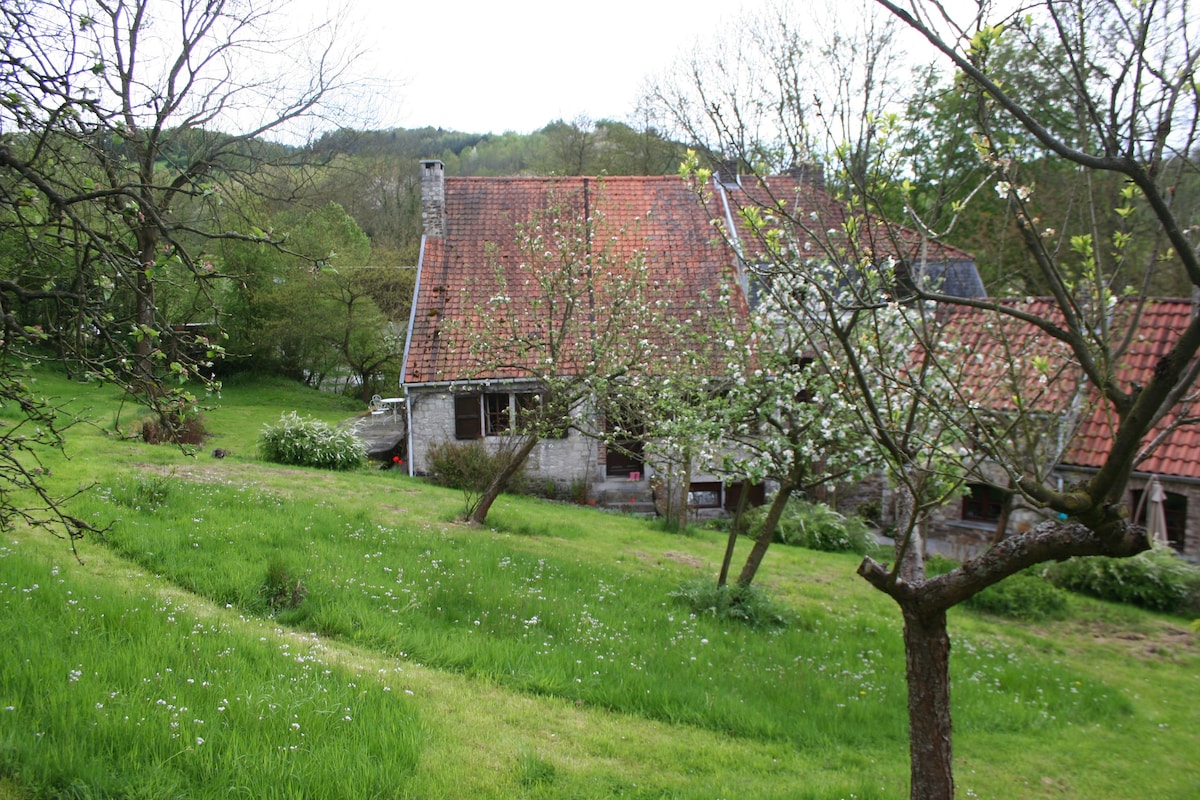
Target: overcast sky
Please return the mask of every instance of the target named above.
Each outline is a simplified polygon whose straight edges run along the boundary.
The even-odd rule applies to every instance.
[[[710,36],[739,8],[738,0],[605,0],[595,3],[546,0],[340,0],[348,6],[361,43],[368,49],[372,75],[398,83],[392,97],[373,103],[374,128],[438,126],[467,132],[531,132],[558,118],[625,119],[633,112],[643,78],[668,66],[679,55]],[[335,0],[298,0],[319,9],[340,4]]]

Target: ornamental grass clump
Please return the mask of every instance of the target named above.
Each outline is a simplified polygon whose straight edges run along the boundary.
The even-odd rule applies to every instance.
[[[321,421],[310,418],[302,418],[295,411],[282,415],[277,424],[264,427],[259,440],[260,454],[265,460],[281,464],[315,467],[338,470],[348,470],[363,466],[366,456],[364,444],[349,430],[335,428]]]
[[[718,619],[739,621],[751,627],[779,627],[787,624],[787,613],[782,607],[777,605],[762,591],[751,585],[718,585],[716,581],[709,579],[698,579],[686,583],[668,595],[690,609],[696,616],[711,616]]]

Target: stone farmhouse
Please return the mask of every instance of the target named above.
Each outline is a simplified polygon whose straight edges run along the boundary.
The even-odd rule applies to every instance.
[[[498,269],[511,273],[506,291],[523,291],[515,270],[521,259],[516,236],[517,226],[566,196],[583,216],[602,215],[610,229],[626,232],[614,245],[618,253],[642,253],[652,284],[672,287],[665,303],[684,309],[725,293],[746,314],[754,291],[746,266],[754,261],[740,235],[738,208],[783,199],[794,208],[821,218],[824,225],[836,228],[844,211],[824,192],[819,173],[801,171],[764,179],[715,178],[704,194],[678,176],[447,178],[440,160],[420,162],[424,230],[407,345],[401,379],[407,406],[409,470],[413,475],[428,472],[428,449],[444,442],[481,440],[490,447],[501,447],[507,439],[507,422],[535,397],[539,387],[519,365],[482,375],[461,340],[459,322],[485,308]],[[649,502],[656,465],[647,463],[640,443],[632,439],[609,451],[599,441],[570,429],[565,437],[543,439],[531,454],[525,471],[535,480],[586,487],[589,497],[607,505],[628,507]],[[970,255],[953,248],[924,246],[915,236],[910,240],[884,239],[881,226],[878,247],[908,263],[921,263],[926,274],[937,274],[944,291],[982,297],[983,288]],[[698,512],[733,507],[743,486],[717,475],[693,475],[688,501]]]
[[[754,302],[753,239],[739,223],[739,208],[786,203],[795,217],[812,217],[823,228],[837,228],[845,213],[824,190],[819,172],[803,170],[764,179],[714,177],[705,193],[676,176],[590,178],[572,177],[447,178],[441,161],[420,163],[424,230],[402,379],[408,423],[409,472],[425,474],[429,447],[444,442],[479,440],[495,448],[507,438],[505,421],[539,390],[519,366],[499,374],[481,375],[456,337],[455,320],[476,313],[497,269],[512,270],[518,262],[515,227],[551,205],[553,197],[574,197],[580,214],[602,213],[613,227],[635,232],[617,250],[644,253],[652,280],[677,287],[669,302],[690,305],[727,290],[744,311]],[[1170,420],[1161,422],[1158,443],[1133,473],[1128,500],[1135,515],[1145,520],[1153,501],[1163,504],[1169,545],[1191,558],[1200,557],[1200,432],[1194,423],[1167,430]],[[624,441],[619,452],[573,430],[564,437],[542,440],[530,457],[527,472],[535,479],[587,486],[588,496],[610,506],[649,502],[655,465],[647,462],[637,441]],[[1115,424],[1081,376],[1062,375],[1057,390],[1039,396],[1040,411],[1052,419],[1057,446],[1047,442],[1056,481],[1078,481],[1097,468],[1107,452]],[[1142,382],[1197,308],[1190,300],[1134,299],[1120,302],[1113,324],[1134,327],[1117,378],[1124,383]],[[945,295],[985,297],[972,256],[954,248],[925,243],[908,231],[882,226],[860,232],[866,247],[920,269]],[[931,534],[988,543],[1001,522],[1009,533],[1036,523],[1043,512],[1011,502],[994,479],[970,483],[961,501],[947,505],[934,517]],[[1001,363],[1001,348],[1033,349],[1069,361],[1051,342],[1038,342],[1036,331],[1012,332],[1001,337],[981,332],[979,311],[954,310],[979,364]],[[694,475],[689,499],[698,510],[732,508],[744,486],[717,475]],[[963,380],[982,393],[995,381],[986,371],[965,372]],[[850,506],[866,498],[862,490],[838,494]],[[1033,299],[1030,311],[1047,314],[1049,301]],[[797,246],[812,248],[800,232]],[[1185,417],[1193,413],[1188,403],[1178,412]]]

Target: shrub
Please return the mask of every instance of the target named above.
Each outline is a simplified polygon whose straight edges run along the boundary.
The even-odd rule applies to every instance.
[[[300,417],[295,411],[281,416],[279,423],[264,427],[259,440],[260,453],[264,459],[275,463],[343,470],[359,467],[365,462],[365,445],[349,430],[336,428],[318,420]]]
[[[494,475],[505,467],[512,454],[506,451],[491,452],[481,441],[464,442],[444,442],[431,446],[427,452],[428,479],[437,485],[478,493],[484,490]],[[522,493],[522,488],[528,483],[522,470],[512,477],[507,488],[512,493]]]
[[[1200,569],[1185,562],[1168,548],[1159,547],[1128,558],[1089,557],[1069,559],[1046,568],[1045,574],[1055,585],[1106,600],[1130,604],[1156,611],[1193,615],[1200,612]]]
[[[780,520],[775,535],[775,540],[784,544],[822,551],[867,553],[873,543],[869,526],[858,516],[848,517],[823,504],[813,503],[798,499],[789,499]],[[753,536],[760,530],[768,509],[763,505],[747,513],[750,517],[749,533]]]
[[[1065,592],[1043,578],[1032,574],[1019,573],[1011,576],[970,598],[966,603],[971,609],[1027,621],[1036,621],[1065,618],[1067,611],[1067,598]]]
[[[169,443],[183,445],[200,445],[207,438],[208,432],[202,416],[195,414],[167,414],[160,417],[142,421],[141,434],[143,441],[149,444],[158,444]]]
[[[493,477],[507,467],[514,455],[510,449],[503,448],[495,452],[490,451],[481,441],[460,442],[444,442],[431,446],[427,452],[428,479],[438,485],[461,490],[464,497],[464,515],[469,518],[481,502],[483,494]],[[513,494],[528,494],[528,481],[523,468],[512,475],[503,490]]]
[[[766,594],[753,585],[744,586],[737,584],[720,586],[709,577],[688,582],[669,595],[687,607],[698,616],[710,615],[720,619],[727,619],[742,622],[752,627],[778,627],[786,624],[787,616],[784,610],[771,601]]]
[[[1065,618],[1067,609],[1067,598],[1064,592],[1034,571],[1024,571],[1010,576],[966,600],[962,605],[973,610],[1031,622]],[[930,576],[947,573],[958,564],[941,556],[933,556],[926,561],[926,573]]]

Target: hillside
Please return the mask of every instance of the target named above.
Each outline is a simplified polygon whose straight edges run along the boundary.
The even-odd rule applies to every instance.
[[[762,579],[793,619],[783,629],[754,629],[691,615],[669,595],[687,580],[715,574],[725,535],[714,530],[673,537],[642,520],[524,498],[505,498],[493,512],[494,529],[471,529],[454,521],[461,497],[391,471],[322,472],[266,465],[254,455],[257,431],[293,409],[336,423],[360,411],[353,404],[282,382],[228,386],[207,414],[211,445],[193,456],[122,437],[134,421],[115,393],[43,375],[37,384],[96,423],[72,429],[67,458],[48,453],[44,463],[62,492],[88,487],[71,508],[109,533],[80,543],[78,562],[64,542],[39,531],[10,531],[0,551],[0,624],[9,643],[0,660],[0,799],[53,796],[456,797],[897,797],[907,786],[902,647],[896,609],[853,574],[857,558],[776,547],[768,556]],[[960,611],[951,619],[958,784],[966,797],[1186,798],[1200,794],[1192,700],[1200,686],[1200,647],[1185,621],[1072,597],[1070,619],[1031,627]]]

